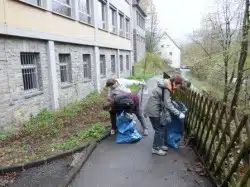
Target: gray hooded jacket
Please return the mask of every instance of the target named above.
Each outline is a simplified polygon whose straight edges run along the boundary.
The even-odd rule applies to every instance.
[[[167,87],[166,81],[164,80],[158,81],[158,85],[156,89],[153,90],[151,95],[144,109],[144,115],[148,117],[160,117],[160,113],[162,109],[162,89],[164,89],[164,102],[168,112],[173,114],[177,116],[179,116],[181,112],[175,108],[171,101],[171,93],[169,89]],[[170,119],[170,114],[169,117]]]

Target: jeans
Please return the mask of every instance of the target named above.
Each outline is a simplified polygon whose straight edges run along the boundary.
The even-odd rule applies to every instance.
[[[166,126],[162,126],[160,123],[160,118],[158,117],[149,117],[150,120],[153,128],[155,132],[154,136],[153,145],[153,149],[160,150],[158,149],[162,149],[160,148],[165,145],[165,140]]]
[[[132,110],[126,111],[124,112],[134,113],[139,121],[143,129],[147,129],[146,123],[141,110],[139,107],[140,106],[133,108]],[[114,109],[113,108],[110,112],[109,110],[111,122],[111,128],[114,130],[118,129],[117,128],[116,123],[116,115],[118,115],[123,111],[118,111]]]

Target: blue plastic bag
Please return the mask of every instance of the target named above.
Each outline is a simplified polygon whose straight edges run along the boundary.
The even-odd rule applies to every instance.
[[[166,142],[165,143],[169,146],[173,148],[178,149],[179,147],[179,142],[183,139],[184,127],[184,119],[179,119],[177,116],[170,114],[172,119],[171,123],[166,126],[166,130],[165,137]],[[174,105],[176,108],[177,109],[185,114],[186,114],[188,110],[186,106],[183,103],[179,102],[172,101]]]
[[[117,145],[118,144],[131,143],[135,143],[141,140],[142,138],[142,137],[137,130],[135,126],[135,122],[126,116],[126,113],[122,112],[117,118],[117,126],[118,132],[116,140]]]

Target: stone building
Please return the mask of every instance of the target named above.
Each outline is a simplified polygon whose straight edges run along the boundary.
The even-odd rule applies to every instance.
[[[133,16],[133,6],[131,0],[4,0],[0,2],[0,131],[12,126],[7,124],[18,124],[28,119],[31,114],[35,115],[44,109],[51,109],[55,110],[74,101],[85,98],[89,94],[94,91],[101,91],[105,84],[106,79],[112,77],[128,77],[131,73],[133,50],[133,43],[132,36],[133,26],[132,22]]]

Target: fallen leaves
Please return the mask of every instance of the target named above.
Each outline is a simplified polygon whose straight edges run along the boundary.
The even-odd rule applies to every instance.
[[[4,187],[10,184],[13,184],[16,178],[16,174],[15,172],[11,172],[9,173],[0,173],[0,187]]]

